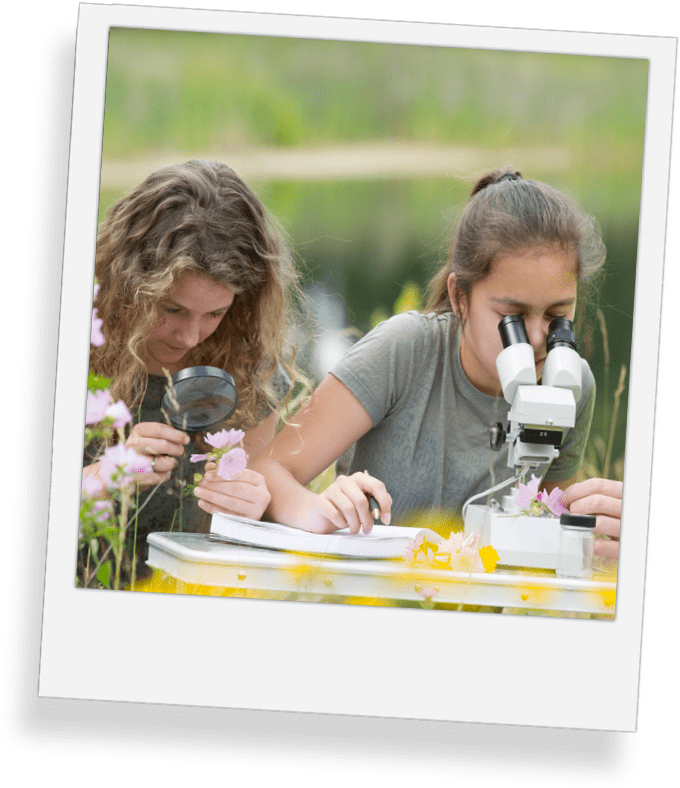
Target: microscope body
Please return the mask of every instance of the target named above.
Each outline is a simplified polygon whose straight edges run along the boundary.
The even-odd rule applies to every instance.
[[[537,381],[533,349],[529,343],[521,316],[504,317],[498,326],[505,347],[495,360],[505,399],[510,405],[507,428],[499,422],[491,427],[490,448],[497,451],[508,445],[508,467],[517,472],[522,469],[524,475],[531,470],[539,476],[559,454],[564,429],[575,427],[576,404],[581,395],[581,360],[577,353],[573,324],[564,317],[551,322],[547,344],[548,353],[543,368],[541,386]],[[504,565],[548,569],[555,569],[559,550],[560,518],[551,515],[533,516],[522,514],[515,503],[518,488],[514,487],[489,505],[471,504],[464,509],[464,537],[477,533],[480,545],[492,545],[499,555],[499,563]]]

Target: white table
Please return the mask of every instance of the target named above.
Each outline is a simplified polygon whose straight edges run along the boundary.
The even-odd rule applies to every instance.
[[[148,565],[167,574],[176,581],[174,590],[179,593],[195,593],[197,587],[267,592],[305,601],[346,598],[400,602],[424,602],[420,590],[433,589],[437,592],[432,601],[443,604],[558,611],[570,614],[575,613],[612,615],[615,611],[616,583],[604,575],[594,574],[592,579],[584,580],[558,578],[552,573],[534,573],[498,569],[492,573],[466,573],[443,570],[413,568],[401,560],[338,559],[287,553],[213,541],[203,534],[185,533],[153,533],[148,536]]]

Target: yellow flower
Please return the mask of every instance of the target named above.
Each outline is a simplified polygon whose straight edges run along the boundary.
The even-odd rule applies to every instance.
[[[484,566],[484,571],[488,573],[494,572],[497,564],[499,560],[499,556],[495,549],[490,545],[487,545],[479,549],[479,554]]]

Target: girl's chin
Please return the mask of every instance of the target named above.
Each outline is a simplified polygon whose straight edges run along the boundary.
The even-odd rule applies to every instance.
[[[175,349],[160,342],[147,349],[146,356],[146,361],[147,371],[151,374],[163,374],[164,367],[172,374],[183,368],[183,360],[186,356],[188,351],[181,349]]]

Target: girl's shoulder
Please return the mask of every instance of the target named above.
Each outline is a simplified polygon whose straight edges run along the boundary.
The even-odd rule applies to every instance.
[[[366,336],[373,334],[380,335],[393,335],[401,341],[407,341],[411,343],[427,343],[436,342],[449,337],[453,318],[452,313],[439,314],[433,313],[425,313],[412,310],[392,316],[379,324]]]

